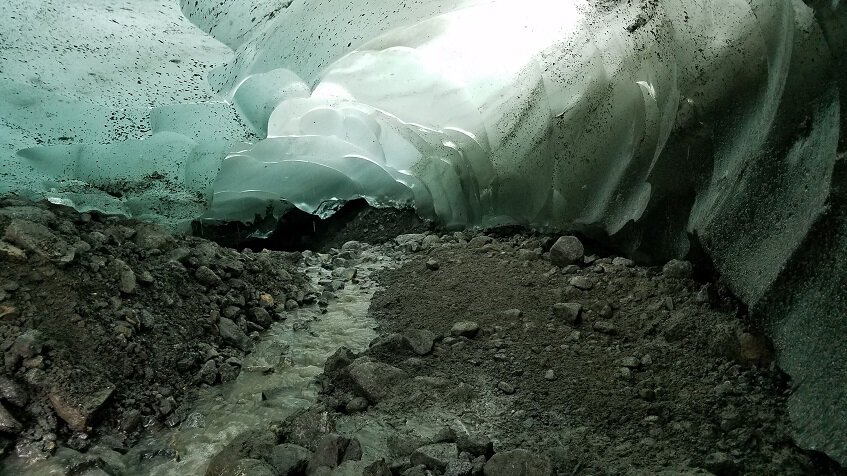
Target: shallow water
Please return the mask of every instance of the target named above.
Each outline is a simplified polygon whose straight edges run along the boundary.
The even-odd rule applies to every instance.
[[[123,456],[110,451],[100,455],[114,468],[129,476],[203,475],[212,457],[235,437],[244,431],[261,427],[271,421],[283,419],[297,410],[308,407],[316,401],[318,390],[315,379],[322,371],[325,360],[340,346],[346,346],[356,351],[364,350],[375,336],[375,322],[366,315],[375,287],[368,277],[372,272],[393,265],[390,259],[380,256],[375,261],[357,265],[359,284],[347,283],[323,314],[317,305],[289,312],[285,321],[276,323],[264,334],[253,352],[244,359],[242,371],[236,380],[228,384],[201,390],[190,414],[180,426],[157,433],[139,443]],[[0,469],[0,474],[30,475],[35,476],[65,474],[68,461],[61,452],[46,461],[31,462],[9,458]],[[139,461],[139,455],[154,448],[161,448],[163,444],[179,456],[173,459],[161,457]],[[307,273],[314,283],[327,278],[330,272],[319,265],[307,268]],[[88,454],[98,454],[95,449]]]

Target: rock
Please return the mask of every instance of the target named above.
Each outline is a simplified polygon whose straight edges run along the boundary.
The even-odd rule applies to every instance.
[[[134,243],[140,248],[144,250],[163,250],[173,245],[176,240],[167,231],[158,225],[146,223],[142,223],[135,227]]]
[[[765,337],[745,332],[738,335],[738,345],[736,358],[743,363],[750,364],[765,364],[771,360],[771,353],[768,341]]]
[[[198,377],[200,381],[209,385],[213,385],[217,379],[218,373],[217,365],[214,360],[208,360],[202,367],[198,373]]]
[[[11,379],[5,376],[0,376],[0,399],[17,407],[23,407],[28,403],[29,397],[24,388]]]
[[[583,276],[575,276],[569,279],[569,284],[574,287],[578,289],[583,291],[592,289],[594,286],[594,281],[590,278]]]
[[[246,458],[238,461],[235,465],[230,474],[233,476],[277,476],[277,473],[274,467],[269,464],[257,459]]]
[[[331,433],[324,436],[318,444],[317,448],[308,465],[308,472],[311,473],[320,467],[335,468],[345,461],[356,461],[361,460],[362,454],[361,445],[357,439],[351,439],[335,433]]]
[[[272,318],[268,311],[260,307],[256,307],[258,308],[253,308],[249,314],[252,318],[250,320],[265,329],[269,328],[273,322]]]
[[[492,441],[487,436],[462,432],[457,437],[457,445],[460,452],[467,452],[474,456],[481,456],[487,458],[494,454],[494,449]]]
[[[552,381],[556,379],[555,373],[551,368],[544,373],[544,376],[545,380]]]
[[[115,385],[107,384],[99,390],[92,391],[84,395],[73,394],[63,389],[55,388],[51,389],[47,395],[50,403],[58,416],[67,423],[70,428],[76,431],[82,432],[87,431],[87,427],[93,422],[94,417],[97,412],[113,394],[115,389]]]
[[[434,259],[431,259],[426,262],[426,268],[432,271],[436,271],[440,269],[440,265],[438,261]]]
[[[304,447],[312,451],[317,450],[318,445],[325,435],[335,432],[335,425],[334,412],[331,413],[324,405],[313,405],[311,407],[298,411],[286,418],[277,431],[279,439],[288,443],[296,444]]]
[[[19,318],[19,311],[16,307],[12,306],[0,305],[0,320],[13,320]]]
[[[557,303],[553,305],[553,313],[556,318],[561,319],[570,324],[578,324],[581,320],[582,305],[578,303]]]
[[[371,402],[377,403],[387,397],[399,383],[407,377],[405,372],[395,367],[382,363],[358,359],[348,366],[347,370],[352,380],[356,392],[365,397]]]
[[[693,265],[689,262],[674,259],[665,264],[663,268],[663,275],[670,278],[683,279],[691,278],[693,275]]]
[[[403,337],[406,341],[408,346],[412,349],[415,354],[423,356],[429,354],[432,350],[434,344],[435,336],[431,331],[425,330],[411,329],[413,330],[408,330],[403,333]]]
[[[198,282],[206,286],[211,287],[215,287],[221,284],[223,282],[220,278],[216,273],[206,266],[199,266],[196,271],[194,275]]]
[[[492,237],[481,235],[473,238],[469,241],[468,246],[474,248],[480,248],[495,241]]]
[[[123,261],[115,258],[114,266],[118,275],[119,287],[118,285],[120,291],[125,294],[135,294],[137,287],[137,280],[134,271]]]
[[[354,397],[345,407],[345,409],[348,414],[363,412],[367,410],[369,406],[369,403],[367,399],[363,397]]]
[[[612,323],[608,321],[599,320],[594,323],[592,327],[594,331],[599,332],[605,334],[611,335],[616,333],[616,326]]]
[[[626,368],[633,369],[638,369],[641,364],[639,359],[635,357],[624,357],[619,361],[619,365]]]
[[[381,459],[365,467],[363,471],[362,476],[392,476],[391,468],[384,459]]]
[[[458,455],[458,449],[456,443],[438,443],[421,447],[415,450],[410,456],[410,460],[413,465],[423,465],[430,469],[442,472],[446,469],[447,464],[451,461],[457,459]]]
[[[450,334],[456,337],[464,337],[471,338],[475,337],[478,333],[480,329],[479,325],[475,322],[471,321],[461,321],[454,324],[451,329]]]
[[[52,212],[48,210],[34,206],[24,205],[16,205],[0,208],[0,216],[11,220],[18,219],[37,223],[43,225],[48,225],[56,220],[56,215]]]
[[[734,476],[740,474],[740,468],[737,462],[728,454],[721,452],[715,452],[707,456],[704,460],[703,467],[712,473],[717,476]]]
[[[326,360],[324,367],[324,372],[328,374],[333,374],[345,368],[352,363],[355,358],[355,354],[347,347],[340,347],[335,353]]]
[[[31,251],[44,258],[64,264],[73,261],[76,252],[66,242],[51,232],[46,226],[25,220],[13,219],[6,228],[4,236],[5,240],[26,250]]]
[[[452,460],[447,464],[444,476],[472,476],[474,468],[474,464],[470,462],[466,461]]]
[[[275,469],[278,476],[298,476],[306,472],[308,464],[312,457],[312,452],[302,446],[291,444],[282,444],[274,447],[270,457],[269,462]]]
[[[123,417],[121,421],[121,430],[128,433],[133,431],[141,425],[142,417],[140,411],[136,410],[129,410]]]
[[[616,266],[625,267],[632,267],[635,263],[631,260],[626,258],[620,257],[616,257],[612,260],[612,264]]]
[[[237,436],[219,452],[211,458],[205,476],[229,476],[242,475],[246,476],[252,473],[241,473],[237,472],[239,464],[245,459],[264,461],[270,460],[274,449],[277,445],[277,435],[270,431],[264,430],[256,430],[242,433]],[[275,471],[272,466],[270,471]]]
[[[412,350],[408,341],[401,334],[395,333],[391,333],[377,336],[369,345],[369,347],[372,353],[380,353],[392,355],[404,354],[408,353]]]
[[[23,428],[20,422],[17,421],[1,403],[0,406],[0,432],[4,433],[13,434],[18,434]]]
[[[249,352],[253,347],[253,342],[241,329],[236,323],[229,319],[221,317],[218,326],[220,334],[224,342],[245,352]]]
[[[549,459],[535,454],[523,449],[518,449],[510,451],[497,453],[484,464],[484,476],[548,476],[552,475],[552,466]]]
[[[500,381],[497,386],[497,388],[507,395],[511,395],[515,393],[517,391],[516,390],[515,386],[509,383],[504,381]]]
[[[16,338],[9,351],[12,355],[20,358],[27,359],[34,357],[42,352],[44,345],[44,340],[40,331],[36,330],[29,330]]]
[[[411,243],[415,242],[419,244],[424,240],[425,236],[424,234],[403,234],[405,235],[400,235],[395,238],[395,242],[399,245],[403,246]]]
[[[578,264],[582,262],[584,255],[584,247],[579,239],[573,236],[563,236],[558,239],[550,249],[550,260],[555,265],[561,267]]]
[[[5,241],[0,240],[0,258],[9,261],[14,261],[21,262],[26,261],[27,257],[25,251]]]
[[[427,470],[425,466],[420,465],[418,466],[414,466],[409,468],[402,472],[402,476],[433,476],[433,473]]]
[[[501,315],[509,319],[516,319],[520,318],[523,314],[521,310],[517,309],[509,309],[502,312]]]

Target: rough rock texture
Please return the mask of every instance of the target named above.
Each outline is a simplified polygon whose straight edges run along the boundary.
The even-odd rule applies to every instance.
[[[102,436],[123,444],[136,438],[142,429],[178,425],[187,414],[183,404],[201,386],[233,379],[238,371],[226,361],[241,358],[252,346],[252,335],[269,325],[268,319],[281,319],[283,310],[272,303],[306,299],[305,279],[292,275],[297,256],[284,253],[240,253],[197,238],[175,237],[153,225],[75,212],[69,209],[12,199],[0,200],[0,255],[0,342],[4,360],[0,381],[0,403],[12,419],[2,418],[11,429],[0,436],[4,448],[13,442],[18,451],[53,452],[62,442],[82,451]],[[232,310],[229,318],[220,317],[225,309]]]

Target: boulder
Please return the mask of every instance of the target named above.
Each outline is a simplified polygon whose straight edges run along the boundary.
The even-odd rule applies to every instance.
[[[561,236],[550,249],[550,259],[553,264],[560,267],[581,264],[584,257],[584,246],[578,238],[573,236]]]
[[[360,358],[353,362],[347,369],[349,375],[353,383],[355,391],[366,398],[373,403],[377,403],[387,397],[400,382],[406,379],[407,375],[405,372],[395,367],[383,363],[364,360]]]

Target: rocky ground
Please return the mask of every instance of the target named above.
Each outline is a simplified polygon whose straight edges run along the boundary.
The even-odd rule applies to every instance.
[[[744,312],[717,284],[694,282],[692,264],[675,260],[661,267],[641,267],[624,258],[587,254],[578,239],[516,234],[502,238],[458,233],[446,235],[425,234],[397,236],[395,249],[408,261],[378,278],[383,287],[371,304],[371,313],[381,325],[382,334],[360,355],[342,347],[328,359],[322,381],[324,392],[320,404],[290,420],[272,425],[267,431],[246,435],[218,456],[206,475],[254,474],[432,475],[650,475],[654,474],[777,475],[845,474],[824,456],[799,450],[792,442],[785,404],[791,385],[773,364],[769,342],[746,325]],[[349,242],[344,249],[355,249],[361,245]]]
[[[0,201],[0,337],[5,355],[4,375],[0,376],[0,438],[5,453],[28,457],[53,454],[71,461],[60,474],[145,474],[145,458],[183,456],[167,440],[155,446],[162,455],[149,455],[131,446],[143,435],[154,438],[163,426],[176,426],[190,414],[197,388],[232,382],[263,331],[298,307],[328,308],[346,283],[370,288],[371,273],[356,273],[377,260],[395,263],[375,278],[380,286],[368,311],[379,327],[379,335],[363,353],[341,348],[329,357],[317,382],[322,392],[314,406],[236,437],[205,469],[207,476],[352,475],[456,476],[712,474],[719,475],[840,475],[846,473],[821,455],[800,450],[792,442],[785,404],[792,385],[772,362],[770,343],[747,324],[745,312],[717,283],[695,281],[693,265],[679,260],[651,268],[583,246],[579,239],[522,232],[396,234],[398,220],[385,213],[352,214],[320,241],[322,253],[239,252],[196,237],[173,237],[155,226],[15,200]],[[121,472],[129,457],[141,472]],[[107,463],[103,449],[124,462]],[[390,236],[390,242],[374,246],[351,238],[380,242]],[[294,326],[311,333],[309,321]]]
[[[80,214],[64,207],[7,199],[0,202],[0,338],[6,364],[0,377],[0,450],[29,458],[52,454],[60,444],[82,452],[94,443],[123,451],[141,434],[162,425],[175,426],[185,417],[195,388],[233,380],[239,373],[242,357],[251,349],[254,339],[287,309],[318,300],[293,267],[300,254],[236,252],[200,238],[175,238],[156,226],[90,214]]]

